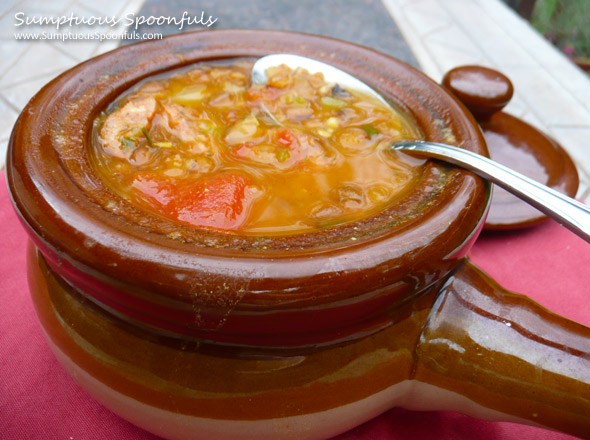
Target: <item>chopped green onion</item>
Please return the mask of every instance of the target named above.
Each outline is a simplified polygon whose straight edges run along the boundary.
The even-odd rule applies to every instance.
[[[369,124],[365,124],[367,125],[363,125],[362,128],[366,133],[369,137],[380,134],[380,133],[376,128]]]
[[[121,149],[126,149],[135,148],[137,144],[137,139],[126,136],[123,136],[120,140],[120,141],[122,145]]]
[[[154,146],[151,138],[145,126],[144,125],[141,129],[142,132],[146,139],[149,146],[152,147]]]
[[[212,136],[219,137],[222,133],[223,135],[223,129],[221,128],[216,126],[213,122],[209,121],[201,121],[199,124],[199,128],[202,133],[204,133],[208,134]],[[205,139],[202,140],[206,140],[206,137]]]
[[[321,104],[329,108],[340,109],[347,106],[348,104],[346,101],[329,96],[325,96],[321,98]]]
[[[285,103],[288,104],[294,104],[307,105],[308,101],[304,98],[298,95],[290,94],[285,96]]]
[[[276,155],[278,161],[281,163],[285,162],[286,160],[290,158],[290,153],[288,149],[286,148],[282,148],[284,149],[279,150]]]
[[[163,142],[154,142],[153,145],[160,148],[171,148],[172,146],[172,142],[168,142],[167,141]]]

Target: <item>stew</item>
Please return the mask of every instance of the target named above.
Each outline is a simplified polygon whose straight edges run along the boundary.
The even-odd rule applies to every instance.
[[[311,74],[302,69],[292,70],[285,66],[268,69],[268,85],[251,85],[249,81],[251,62],[242,61],[229,65],[219,64],[201,65],[163,77],[145,81],[120,97],[96,119],[91,157],[97,171],[112,190],[137,206],[170,219],[194,226],[250,234],[281,234],[303,232],[354,220],[373,214],[395,200],[420,173],[422,161],[400,153],[384,152],[395,140],[420,138],[420,131],[407,115],[390,109],[375,99],[324,81],[322,74]]]

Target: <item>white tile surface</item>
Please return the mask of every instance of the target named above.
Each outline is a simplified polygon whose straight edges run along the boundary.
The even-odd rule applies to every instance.
[[[65,70],[77,64],[77,60],[63,52],[58,50],[50,44],[43,41],[38,41],[32,44],[26,52],[18,61],[7,70],[2,73],[0,77],[0,90],[16,84],[20,84],[27,81],[35,79],[43,75],[60,70]],[[30,64],[34,63],[34,67]]]
[[[515,89],[530,108],[547,126],[556,125],[590,125],[590,116],[585,108],[579,105],[578,101],[568,92],[564,88],[561,81],[543,69],[534,69],[518,66],[516,67],[506,67],[501,70],[512,80]]]
[[[4,163],[6,155],[7,143],[14,124],[18,116],[18,112],[9,105],[2,99],[0,97],[0,115],[3,115],[0,119],[0,163]]]
[[[25,42],[15,42],[13,41],[0,39],[0,75],[9,68],[16,63],[16,62],[26,51],[30,46],[30,45]]]
[[[63,27],[57,33],[65,36],[74,35],[81,35],[86,38],[75,40],[71,39],[63,41],[57,40],[51,41],[50,44],[58,50],[72,57],[78,62],[91,58],[96,52],[101,42],[97,39],[89,39],[104,33],[110,32],[112,28],[107,24],[103,24],[102,26],[96,25],[91,26]],[[117,14],[106,14],[98,12],[80,4],[74,4],[68,10],[68,14],[73,13],[75,16],[88,18],[95,17],[109,17]]]
[[[424,2],[419,1],[417,2],[408,4],[408,6],[405,10],[406,15],[410,25],[420,29],[420,34],[427,35],[436,30],[448,27],[453,24],[453,19],[438,3]]]
[[[5,99],[8,103],[16,109],[23,109],[28,102],[42,87],[59,74],[62,70],[59,70],[25,82],[0,90],[0,96]]]
[[[18,112],[2,99],[0,97],[0,115],[3,115],[0,119],[0,133],[2,133],[1,138],[8,137],[8,136],[18,116]]]

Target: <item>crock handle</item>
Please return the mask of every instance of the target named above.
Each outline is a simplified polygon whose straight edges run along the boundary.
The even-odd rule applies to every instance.
[[[532,424],[557,430],[583,438],[590,438],[590,329],[551,312],[524,296],[507,291],[470,262],[466,262],[444,286],[438,297],[417,348],[417,362],[414,379],[422,383],[433,385],[440,391],[439,398],[449,400],[443,407],[483,418]]]

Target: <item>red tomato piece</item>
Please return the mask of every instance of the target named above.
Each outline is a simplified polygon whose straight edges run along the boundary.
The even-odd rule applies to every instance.
[[[172,186],[168,182],[157,180],[150,176],[146,175],[141,175],[136,177],[131,186],[140,192],[141,198],[160,209],[166,207],[171,202]]]
[[[190,184],[178,185],[165,181],[161,181],[150,177],[138,177],[132,185],[140,191],[146,200],[151,203],[166,216],[175,220],[194,226],[225,230],[238,230],[246,220],[255,196],[256,190],[251,180],[244,176],[237,174],[222,174],[211,178]]]
[[[295,135],[289,130],[286,129],[281,131],[278,135],[277,140],[278,143],[291,149],[296,149],[299,145],[298,141]]]

